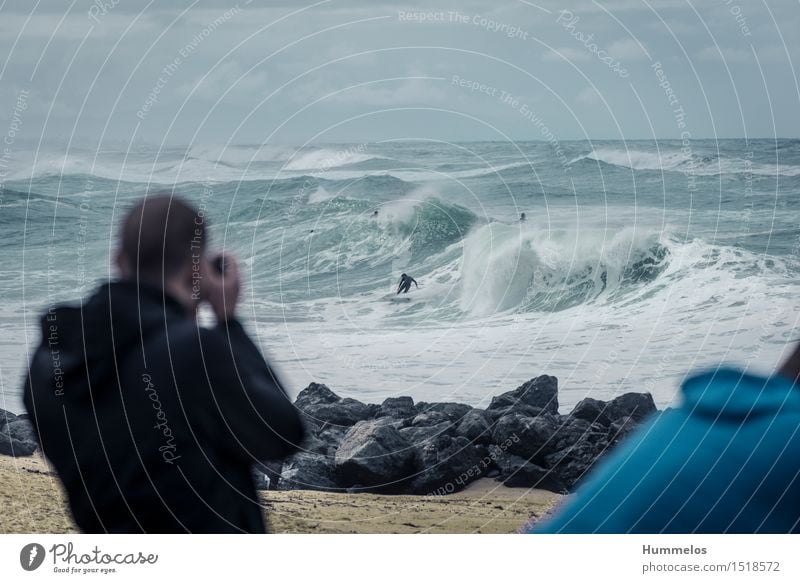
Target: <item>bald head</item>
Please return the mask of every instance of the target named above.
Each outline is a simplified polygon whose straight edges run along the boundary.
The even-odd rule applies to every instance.
[[[186,272],[191,269],[193,259],[201,256],[205,248],[207,226],[203,216],[192,206],[179,197],[168,194],[157,194],[144,197],[129,211],[124,221],[121,234],[119,261],[123,273],[130,277],[163,285],[167,281]]]

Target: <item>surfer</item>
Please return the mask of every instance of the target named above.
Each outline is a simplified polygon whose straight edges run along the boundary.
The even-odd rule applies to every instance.
[[[524,212],[523,211],[520,215],[520,222],[525,222],[526,220],[526,213]]]
[[[408,292],[412,283],[418,288],[419,287],[416,281],[411,277],[404,273],[401,276],[396,295],[398,295],[402,292],[404,294]]]

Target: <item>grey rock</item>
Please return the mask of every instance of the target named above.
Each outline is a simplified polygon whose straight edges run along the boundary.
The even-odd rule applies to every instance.
[[[582,419],[591,423],[596,422],[601,424],[607,427],[611,424],[612,420],[608,415],[608,404],[603,401],[591,398],[585,398],[578,403],[570,414],[573,418]]]
[[[616,445],[621,441],[629,436],[641,424],[632,417],[623,417],[623,418],[615,420],[608,429],[608,437],[609,441],[612,445]]]
[[[6,411],[0,410],[2,413],[0,420],[4,425],[0,428],[0,454],[18,457],[29,456],[33,454],[38,448],[38,440],[33,426],[30,421],[24,418],[20,418]]]
[[[608,403],[608,417],[615,421],[626,417],[630,417],[637,421],[641,421],[657,410],[651,394],[647,393],[626,393],[614,399]]]
[[[525,405],[541,408],[550,413],[558,414],[558,382],[556,376],[542,375],[525,383],[516,389],[502,394],[493,398],[487,409],[503,409]]]
[[[446,416],[449,421],[453,423],[457,423],[469,412],[473,409],[471,406],[465,404],[444,402],[446,403],[441,403],[425,404],[427,405],[420,413],[425,415],[440,414]]]
[[[465,414],[457,426],[455,432],[457,436],[466,437],[470,442],[486,444],[490,443],[492,438],[492,425],[483,411],[473,409]]]
[[[300,447],[300,451],[309,453],[313,453],[323,455],[329,455],[331,452],[331,445],[326,441],[318,437],[318,433],[313,434],[307,434]],[[335,453],[335,447],[333,449]]]
[[[588,439],[595,442],[606,440],[608,429],[604,426],[598,423],[592,423],[583,419],[573,417],[569,415],[567,416],[559,416],[556,420],[560,421],[553,435],[553,450],[558,451],[574,445],[584,439]]]
[[[527,417],[513,414],[502,417],[496,424],[492,438],[493,443],[501,447],[505,451],[525,458],[535,462],[542,460],[546,456],[554,451],[555,443],[553,437],[558,423],[552,416],[546,415],[535,417]]]
[[[484,469],[480,463],[484,456],[484,452],[471,444],[469,440],[463,437],[452,437],[448,435],[440,435],[417,449],[417,460],[419,472],[412,480],[409,487],[412,493],[424,495],[433,494],[448,494],[462,489],[471,482],[481,477]]]
[[[435,425],[415,426],[400,429],[399,432],[410,444],[417,445],[422,445],[426,442],[440,435],[448,434],[452,434],[454,427],[448,420]]]
[[[395,426],[382,420],[360,421],[348,431],[336,452],[335,459],[336,474],[340,485],[347,487],[358,486],[390,490],[399,488],[401,482],[413,473],[415,464],[415,451]]]
[[[412,427],[424,427],[441,424],[442,423],[452,423],[447,415],[442,412],[433,411],[429,413],[421,413],[415,416],[411,422]]]
[[[355,399],[347,398],[343,399],[323,384],[311,383],[307,388],[300,392],[295,402],[296,407],[304,414],[304,420],[312,431],[320,429],[327,424],[346,426],[351,426],[359,421],[372,418],[379,409],[378,405],[368,405]]]
[[[301,452],[289,457],[283,465],[278,485],[278,490],[315,490],[328,491],[337,489],[334,463],[333,459],[328,456],[313,453]]]
[[[498,472],[497,480],[510,487],[538,488],[558,493],[566,493],[568,489],[559,476],[553,471],[531,462],[521,457],[502,452],[498,446],[490,446]]]
[[[543,465],[553,470],[570,490],[574,489],[583,477],[588,474],[597,461],[605,454],[609,444],[605,435],[594,433],[583,435],[575,444],[546,456]]]
[[[342,399],[324,384],[314,383],[310,383],[307,388],[301,391],[295,401],[295,406],[304,411],[308,407],[314,405],[329,404],[338,402]]]
[[[18,416],[9,411],[3,410],[5,409],[0,409],[0,430],[8,423],[18,420]]]
[[[397,419],[403,419],[412,418],[416,416],[418,412],[411,397],[386,398],[381,405],[375,417],[389,417]]]
[[[335,402],[329,403],[317,403],[306,405],[302,409],[306,416],[312,419],[317,423],[328,423],[343,426],[351,426],[360,421],[370,419],[373,415],[373,409],[369,406],[354,399],[346,398]]]
[[[0,432],[0,454],[18,457],[23,457],[32,455],[38,447],[37,442],[27,441],[21,441],[14,438],[3,432]]]
[[[497,422],[499,419],[507,415],[517,414],[529,417],[535,417],[544,414],[551,415],[540,407],[535,407],[524,404],[518,404],[513,406],[495,409],[488,409],[483,413],[489,421],[493,423]]]
[[[4,428],[2,428],[2,432],[19,441],[29,441],[37,444],[38,439],[32,423],[25,419],[18,419],[6,424]]]
[[[332,449],[337,449],[349,429],[348,427],[344,427],[333,425],[328,425],[317,433],[315,437],[328,445]]]

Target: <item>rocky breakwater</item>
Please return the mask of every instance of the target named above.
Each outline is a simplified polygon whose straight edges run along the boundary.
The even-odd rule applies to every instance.
[[[340,397],[325,385],[312,383],[299,394],[295,404],[303,414],[309,435],[300,452],[281,463],[265,463],[255,469],[262,488],[435,495],[456,492],[476,479],[488,477],[513,487],[535,487],[562,493],[571,491],[594,464],[647,417],[657,412],[650,394],[628,393],[606,402],[586,397],[568,415],[559,414],[557,378],[545,375],[530,380],[516,389],[493,398],[485,410],[458,403],[416,403],[409,397],[388,398],[380,406]]]

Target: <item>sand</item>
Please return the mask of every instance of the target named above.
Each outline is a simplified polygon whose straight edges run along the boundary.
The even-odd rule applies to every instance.
[[[490,479],[476,481],[460,493],[440,497],[326,493],[312,491],[262,492],[271,531],[281,533],[515,533],[528,521],[545,513],[560,499],[559,495],[545,491],[506,487]],[[78,532],[65,505],[63,490],[57,476],[39,454],[26,458],[0,457],[0,533],[69,533]]]

